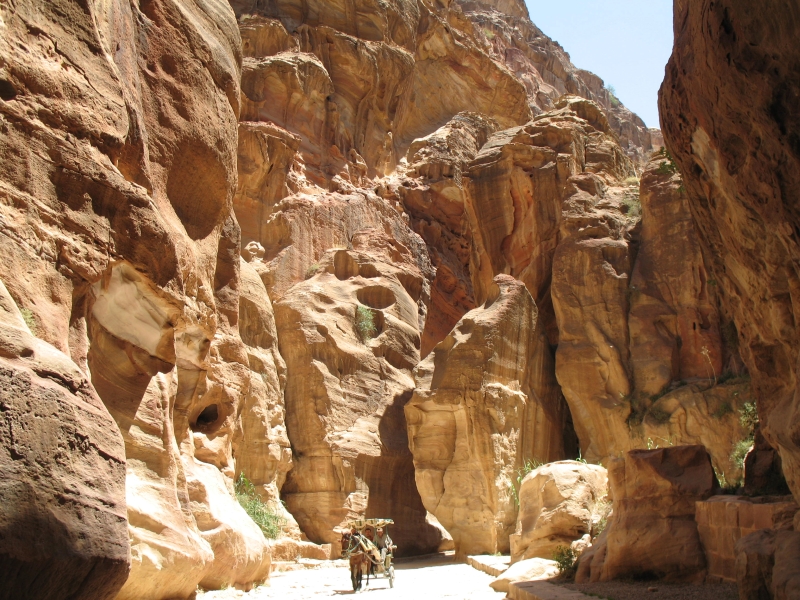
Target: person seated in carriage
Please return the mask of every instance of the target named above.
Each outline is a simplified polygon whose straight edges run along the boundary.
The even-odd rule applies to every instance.
[[[387,560],[387,554],[394,551],[395,547],[387,531],[384,526],[378,526],[374,537],[372,540],[376,547],[380,550],[381,561],[387,568],[389,564]]]

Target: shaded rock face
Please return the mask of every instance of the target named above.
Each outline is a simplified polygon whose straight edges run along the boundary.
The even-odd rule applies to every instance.
[[[113,598],[126,580],[130,567],[130,550],[125,512],[125,449],[116,425],[86,376],[68,356],[33,336],[5,286],[0,282],[0,433],[2,482],[0,486],[0,575],[4,578],[2,598]]]
[[[409,432],[409,445],[413,454],[417,485],[426,507],[453,536],[456,552],[461,555],[509,551],[508,538],[516,523],[516,507],[510,493],[515,468],[519,468],[527,457],[535,456],[546,462],[562,458],[565,412],[552,376],[552,357],[537,323],[537,309],[524,285],[510,277],[501,275],[494,279],[494,289],[484,305],[469,312],[450,333],[416,369],[417,388],[405,409]]]
[[[611,462],[609,472],[610,495],[613,499],[613,511],[606,530],[594,545],[581,557],[576,581],[606,581],[614,579],[649,576],[670,580],[682,580],[702,582],[705,575],[706,561],[695,520],[695,503],[707,499],[713,492],[716,482],[709,455],[703,446],[677,446],[658,450],[634,450]]]
[[[791,530],[798,507],[791,496],[739,496],[723,495],[712,497],[708,501],[696,503],[696,520],[701,541],[706,555],[708,571],[706,581],[728,581],[735,582],[742,579],[742,574],[738,564],[738,541],[756,532],[765,533],[771,530]],[[740,580],[740,589],[746,597],[754,597],[751,591],[745,591],[749,584],[743,586]],[[749,550],[744,562],[750,562]],[[770,554],[769,561],[773,560],[774,549]],[[750,548],[751,544],[748,540],[744,546]],[[751,539],[760,539],[760,535]],[[746,571],[753,571],[748,566]]]
[[[794,317],[797,241],[798,172],[797,71],[800,65],[800,52],[795,41],[800,14],[797,6],[771,2],[757,10],[736,2],[680,2],[675,5],[675,46],[660,96],[664,138],[683,174],[693,217],[722,297],[738,328],[741,355],[752,375],[763,435],[780,454],[787,480],[796,498],[800,492],[800,446],[798,442],[797,359],[798,340]]]
[[[797,597],[800,591],[800,532],[770,529],[762,529],[740,539],[736,544],[736,579],[740,597],[745,599],[770,598],[777,600],[790,600]]]
[[[92,460],[94,448],[109,447],[83,481],[96,483],[96,493],[85,493],[87,520],[95,508],[89,499],[106,500],[117,526],[125,521],[125,502],[118,498],[124,457],[129,540],[119,538],[104,512],[96,515],[96,540],[83,549],[87,556],[101,556],[100,545],[107,547],[106,566],[96,565],[97,587],[90,592],[64,582],[50,597],[105,597],[121,587],[118,598],[168,598],[189,596],[200,584],[209,587],[265,579],[270,569],[265,538],[233,498],[233,442],[241,428],[240,414],[257,390],[251,388],[253,369],[238,332],[239,229],[231,210],[236,174],[241,42],[233,13],[225,1],[198,4],[178,1],[131,3],[18,2],[2,8],[2,134],[0,140],[4,230],[0,242],[5,257],[0,272],[10,294],[34,328],[40,343],[69,356],[78,370],[63,371],[68,392],[26,374],[20,362],[15,381],[41,391],[42,403],[61,398],[62,429],[50,432],[53,441],[79,436],[72,460]],[[53,528],[52,550],[74,555],[65,538]],[[75,562],[71,568],[78,583],[88,565]],[[76,421],[71,406],[85,405],[85,421]],[[32,526],[30,522],[10,520],[9,527]],[[20,597],[28,584],[18,579]]]
[[[560,461],[541,466],[527,475],[521,482],[519,492],[519,509],[516,532],[511,538],[511,556],[513,561],[525,560],[534,557],[551,558],[559,546],[569,547],[575,541],[592,534],[603,503],[607,503],[608,479],[607,471],[603,467],[574,461]]]
[[[584,456],[591,460],[606,459],[626,448],[643,447],[648,439],[655,445],[703,443],[710,451],[715,467],[731,481],[741,479],[741,468],[729,460],[734,444],[748,435],[739,418],[739,410],[752,399],[735,340],[725,340],[720,330],[733,328],[723,317],[713,280],[708,277],[696,231],[687,216],[687,198],[666,158],[656,155],[645,168],[640,187],[641,225],[628,219],[639,207],[629,191],[616,198],[607,191],[599,197],[588,198],[583,190],[567,200],[561,228],[561,239],[553,257],[552,296],[558,328],[557,375],[571,409]],[[724,373],[727,383],[716,384]]]

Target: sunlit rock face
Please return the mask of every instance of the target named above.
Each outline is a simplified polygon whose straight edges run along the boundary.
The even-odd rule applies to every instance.
[[[218,0],[200,4],[176,1],[132,4],[115,1],[78,7],[72,2],[19,2],[2,8],[3,93],[0,179],[5,198],[2,277],[14,302],[25,311],[41,342],[69,356],[90,382],[71,391],[92,406],[84,434],[90,442],[99,423],[108,431],[109,457],[120,462],[98,482],[118,520],[126,519],[125,503],[116,498],[124,458],[129,542],[114,540],[106,525],[97,528],[97,536],[106,536],[109,562],[106,585],[122,598],[168,598],[189,596],[200,585],[248,584],[268,576],[269,556],[263,535],[233,498],[233,440],[241,426],[240,416],[251,390],[252,369],[238,332],[239,229],[230,209],[235,185],[241,42],[231,6]],[[103,585],[83,596],[65,586],[62,597],[104,597]],[[105,410],[117,425],[101,420]],[[125,447],[114,447],[115,436]]]
[[[735,320],[741,354],[751,374],[764,436],[781,454],[785,476],[796,498],[800,492],[800,444],[798,440],[797,359],[798,340],[795,313],[798,206],[800,154],[798,150],[797,79],[800,51],[795,41],[799,16],[797,6],[772,1],[756,9],[732,2],[680,2],[675,5],[675,46],[661,91],[660,104],[665,140],[680,168],[702,245],[710,260],[709,271],[717,283],[723,302]]]
[[[420,301],[429,294],[430,266],[398,241],[388,245],[383,229],[367,229],[352,238],[353,249],[334,249],[323,255],[313,276],[289,289],[275,306],[281,352],[287,363],[286,411],[288,432],[296,458],[281,493],[304,532],[315,542],[337,544],[348,520],[366,516],[390,516],[396,522],[391,535],[403,555],[436,550],[442,538],[438,530],[426,522],[426,513],[416,489],[403,412],[415,385],[411,371],[419,360],[421,326]]]
[[[622,105],[599,77],[572,64],[567,51],[541,31],[530,19],[525,4],[516,0],[457,0],[456,5],[461,8],[470,25],[476,44],[498,63],[510,71],[524,85],[531,112],[536,114],[553,109],[561,96],[570,93],[593,101],[601,108],[625,153],[635,162],[644,163],[653,147],[652,134],[640,118]]]
[[[466,314],[452,331],[417,368],[414,396],[405,408],[418,488],[426,507],[453,536],[456,552],[462,555],[508,551],[510,534],[515,529],[517,509],[510,494],[516,471],[528,457],[535,456],[547,463],[562,457],[565,414],[552,373],[552,356],[538,324],[536,306],[524,285],[510,276],[497,276],[486,303]]]
[[[576,461],[559,461],[541,466],[526,475],[519,485],[519,509],[515,534],[511,538],[511,557],[514,562],[534,557],[545,558],[552,557],[559,546],[570,547],[572,543],[588,535],[590,540],[602,517],[603,506],[608,504],[608,473],[602,466],[583,463]]]

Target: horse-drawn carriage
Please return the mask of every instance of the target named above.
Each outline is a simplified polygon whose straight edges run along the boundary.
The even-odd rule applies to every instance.
[[[396,549],[388,535],[386,527],[394,521],[390,519],[361,519],[348,522],[347,526],[349,530],[342,535],[342,557],[349,559],[352,586],[354,591],[359,591],[362,586],[363,575],[367,575],[367,586],[370,576],[388,578],[390,587],[394,586],[394,568],[392,564],[393,554]]]

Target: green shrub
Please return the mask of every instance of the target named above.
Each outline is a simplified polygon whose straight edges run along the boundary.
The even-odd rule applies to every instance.
[[[528,459],[516,472],[516,477],[512,482],[509,491],[517,507],[520,503],[519,498],[519,490],[522,481],[529,473],[545,464],[537,460],[532,460]]]
[[[315,263],[309,266],[305,274],[305,280],[312,278],[316,273],[322,269],[322,267],[319,263]]]
[[[557,563],[557,567],[560,575],[569,578],[574,577],[577,565],[576,566],[577,556],[571,547],[559,545],[553,554],[553,560]]]
[[[749,437],[736,443],[730,456],[730,461],[743,470],[744,467],[744,461],[746,456],[753,444],[753,438]]]
[[[622,201],[622,209],[626,216],[636,219],[641,217],[642,211],[640,200],[638,196],[632,195],[626,195]]]
[[[35,316],[31,310],[27,308],[21,308],[20,311],[25,322],[32,334],[36,336],[38,332],[38,328]]]
[[[248,480],[242,472],[235,482],[235,494],[238,501],[250,517],[259,527],[267,539],[275,539],[279,537],[282,528],[285,524],[285,520],[281,515],[277,514],[273,507],[261,500],[256,491],[255,487],[250,480]]]
[[[757,410],[756,406],[754,402],[745,402],[740,411],[740,422],[742,426],[753,432],[759,421]]]
[[[662,175],[669,175],[680,174],[678,167],[670,153],[664,146],[656,155],[666,160],[660,163],[656,173]]]
[[[608,85],[607,89],[609,93],[609,100],[612,106],[612,107],[616,108],[620,106],[621,102],[616,95],[616,91],[614,86]]]
[[[363,306],[358,306],[355,315],[355,327],[363,343],[365,343],[377,336],[377,329],[373,312],[369,307]]]

